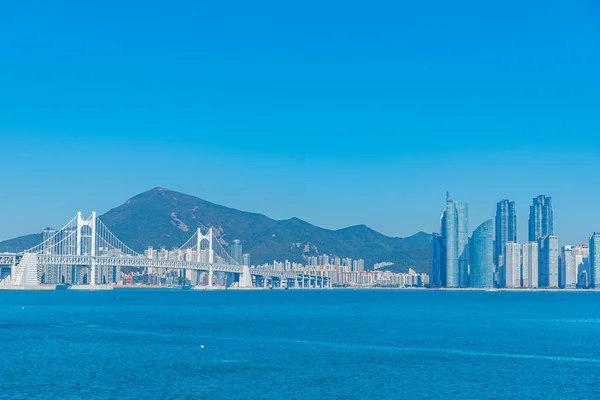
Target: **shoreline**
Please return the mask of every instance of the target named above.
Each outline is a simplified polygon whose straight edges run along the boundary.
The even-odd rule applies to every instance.
[[[388,291],[457,292],[509,292],[513,293],[540,292],[594,293],[600,293],[600,288],[591,288],[587,289],[573,288],[562,289],[558,288],[496,288],[492,289],[486,288],[436,288],[414,287],[343,287],[321,288],[267,288],[259,287],[245,288],[231,287],[227,288],[223,287],[212,287],[210,288],[201,286],[193,287],[164,286],[154,285],[98,285],[98,287],[92,287],[85,285],[76,285],[65,290],[74,291],[95,291],[118,290],[174,290],[176,291],[185,290],[205,292],[216,291],[225,291],[229,290],[236,291],[306,291]],[[0,286],[0,291],[61,291],[66,289],[56,287],[56,285],[40,285],[36,286],[26,286],[22,287],[8,286]]]

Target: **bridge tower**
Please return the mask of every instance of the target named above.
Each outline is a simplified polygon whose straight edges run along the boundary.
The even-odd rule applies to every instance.
[[[209,239],[209,268],[208,283],[208,287],[212,287],[213,275],[213,265],[214,261],[213,246],[213,230],[211,226],[209,229],[208,235]]]
[[[82,255],[83,249],[82,250],[83,227],[87,226],[90,227],[91,232],[90,237],[90,252],[91,260],[90,277],[89,282],[92,286],[96,285],[96,259],[95,261],[96,253],[96,242],[97,230],[96,225],[97,215],[95,211],[93,211],[91,217],[87,219],[83,219],[81,211],[77,213],[76,249],[76,255]]]
[[[203,261],[201,257],[201,242],[207,239],[208,243],[208,281],[207,286],[211,288],[213,284],[214,268],[214,262],[213,239],[213,230],[211,226],[208,231],[206,235],[203,235],[200,228],[197,228],[196,237],[196,250],[197,256],[196,261],[199,263]]]

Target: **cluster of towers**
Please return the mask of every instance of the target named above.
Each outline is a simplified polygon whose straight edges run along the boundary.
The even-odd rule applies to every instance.
[[[238,239],[234,239],[229,246],[229,253],[233,260],[240,265],[250,266],[250,254],[244,252],[243,254],[241,241]]]
[[[462,287],[485,288],[499,287],[514,288],[551,288],[600,287],[600,233],[594,233],[590,239],[589,245],[565,246],[559,249],[558,238],[555,234],[551,197],[542,195],[535,197],[529,211],[528,241],[521,246],[517,240],[517,219],[514,201],[502,200],[497,205],[495,220],[489,219],[478,226],[469,238],[468,231],[468,204],[454,201],[448,193],[446,199],[447,206],[441,217],[440,232],[432,235],[432,270],[431,281],[434,286],[443,287]]]

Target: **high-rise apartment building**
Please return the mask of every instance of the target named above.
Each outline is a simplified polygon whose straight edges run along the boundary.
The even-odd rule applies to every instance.
[[[44,250],[48,249],[48,250],[52,249],[56,241],[54,237],[56,233],[55,229],[48,227],[49,228],[45,228],[43,232],[42,243],[44,243]]]
[[[492,218],[484,222],[474,231],[469,244],[471,266],[470,277],[470,286],[474,288],[489,288],[493,287],[494,258],[493,235],[494,226]]]
[[[522,245],[522,286],[526,288],[537,288],[539,283],[538,266],[538,242],[529,242]]]
[[[536,241],[545,236],[550,236],[554,234],[553,217],[553,212],[551,198],[544,195],[541,195],[533,199],[533,204],[530,208],[529,223],[529,242]]]
[[[589,248],[588,244],[584,244],[572,247],[571,252],[574,258],[577,271],[577,287],[584,288],[588,288],[590,284],[590,257]]]
[[[558,287],[558,257],[559,259],[558,237],[554,235],[548,235],[538,239],[539,255],[539,287]]]
[[[589,286],[596,288],[600,288],[600,233],[595,232],[590,238],[589,249],[590,267]]]
[[[505,246],[505,252],[506,254],[504,262],[505,267],[504,269],[505,275],[504,279],[505,287],[510,288],[517,288],[521,287],[521,246],[517,243],[512,242],[508,242]]]
[[[505,199],[497,203],[497,207],[495,221],[495,227],[494,260],[497,271],[498,271],[503,259],[505,256],[505,247],[507,242],[517,242],[517,223],[515,203],[516,202]]]
[[[468,204],[464,203],[455,202],[447,192],[446,200],[447,206],[442,215],[441,222],[441,235],[444,239],[445,247],[445,273],[446,287],[465,287],[468,283],[468,256],[467,252],[468,244]]]
[[[564,245],[561,249],[561,254],[559,266],[559,288],[573,288],[577,287],[578,277],[578,267],[575,256],[573,250],[575,246]]]

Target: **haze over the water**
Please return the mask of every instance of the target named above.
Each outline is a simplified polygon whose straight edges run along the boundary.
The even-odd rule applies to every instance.
[[[585,242],[592,232],[599,229],[597,170],[600,151],[600,4],[594,0],[506,2],[456,1],[263,1],[250,3],[239,0],[212,2],[177,1],[168,3],[106,1],[95,5],[79,1],[6,0],[0,3],[0,135],[3,161],[0,240],[41,230],[48,225],[58,227],[80,210],[104,212],[140,192],[160,186],[201,197],[212,202],[281,219],[295,216],[324,227],[336,228],[363,223],[388,235],[406,236],[422,230],[437,231],[447,189],[457,201],[470,204],[470,230],[494,215],[496,202],[506,197],[517,202],[519,241],[526,240],[528,208],[534,195],[545,194],[553,197],[555,230],[563,244]]]

